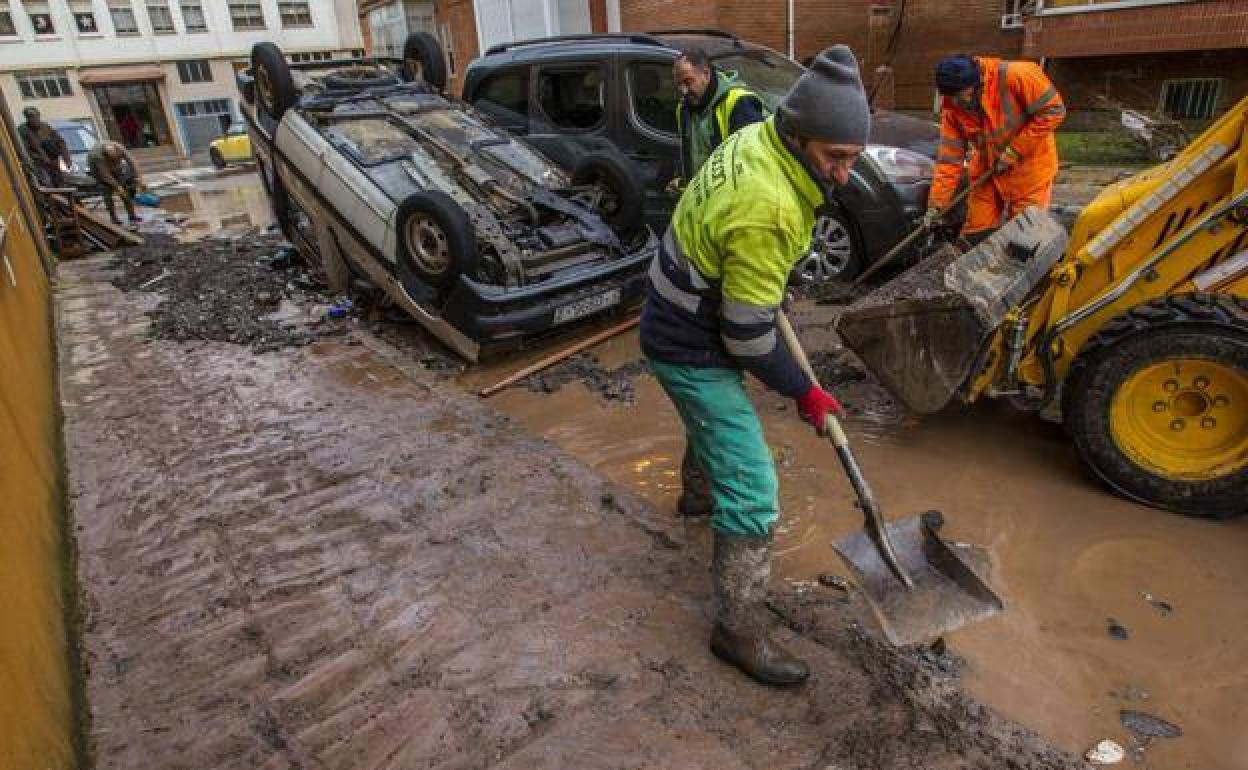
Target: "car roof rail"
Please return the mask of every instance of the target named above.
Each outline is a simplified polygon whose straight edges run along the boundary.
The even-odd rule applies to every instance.
[[[650,31],[645,33],[652,36],[667,35],[701,35],[711,37],[717,37],[730,40],[738,47],[745,47],[739,37],[734,34],[721,29],[711,28],[675,28]]]
[[[613,41],[630,42],[640,44],[667,47],[663,42],[648,34],[624,33],[588,33],[529,39],[495,45],[485,51],[486,56],[502,53],[516,48],[554,44],[563,44],[576,42],[597,41]]]

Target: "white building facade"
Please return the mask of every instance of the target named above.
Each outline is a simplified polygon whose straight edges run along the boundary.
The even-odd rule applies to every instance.
[[[45,120],[73,120],[91,124],[100,138],[111,138],[130,147],[139,159],[162,156],[185,157],[202,152],[239,113],[234,71],[246,65],[254,42],[275,41],[294,61],[360,55],[362,47],[355,0],[0,0],[0,89],[16,123],[27,106],[38,107]]]

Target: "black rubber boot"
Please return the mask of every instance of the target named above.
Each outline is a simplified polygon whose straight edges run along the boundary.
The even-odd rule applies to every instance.
[[[677,506],[678,515],[688,517],[709,516],[713,511],[709,480],[696,458],[691,448],[687,444],[682,462],[681,471],[682,490]]]
[[[728,535],[716,531],[712,569],[717,610],[717,617],[710,641],[710,648],[717,657],[734,665],[753,679],[768,685],[793,685],[803,683],[809,676],[809,666],[770,638],[764,619],[766,593],[771,563],[771,536],[750,536]]]

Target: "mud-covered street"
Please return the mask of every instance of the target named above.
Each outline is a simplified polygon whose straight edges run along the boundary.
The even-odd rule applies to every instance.
[[[1006,612],[947,635],[936,646],[898,650],[880,641],[866,605],[831,543],[862,525],[832,449],[797,418],[792,404],[752,386],[780,474],[782,510],[772,608],[785,642],[813,663],[812,682],[794,691],[763,688],[707,654],[709,533],[705,522],[675,516],[683,438],[678,419],[643,361],[634,331],[483,400],[475,392],[554,350],[560,342],[467,368],[414,326],[331,294],[282,249],[256,176],[245,173],[185,182],[148,221],[148,246],[60,266],[57,299],[71,500],[80,562],[91,749],[98,767],[515,768],[1076,768],[1084,751],[1106,737],[1128,749],[1128,767],[1248,769],[1248,664],[1242,640],[1248,635],[1248,519],[1209,521],[1171,515],[1111,496],[1082,469],[1060,427],[989,402],[921,419],[910,416],[841,349],[829,328],[835,308],[802,301],[793,318],[820,374],[847,405],[849,432],[889,517],[940,509],[946,537],[985,548]]]

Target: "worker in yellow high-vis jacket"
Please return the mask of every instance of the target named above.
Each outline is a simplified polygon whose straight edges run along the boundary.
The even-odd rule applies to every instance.
[[[710,479],[714,537],[713,573],[717,606],[711,651],[757,680],[771,684],[795,684],[808,677],[807,665],[777,645],[767,632],[762,613],[771,561],[772,528],[778,516],[778,485],[773,461],[756,413],[742,385],[746,370],[772,389],[795,400],[802,417],[821,430],[828,414],[841,412],[839,402],[809,379],[777,331],[776,320],[790,271],[809,249],[816,209],[825,202],[827,186],[845,183],[870,134],[870,113],[854,57],[846,46],[835,46],[820,54],[788,93],[776,116],[733,133],[710,155],[681,198],[649,273],[647,297],[641,320],[641,344],[654,373],[680,414],[692,452]]]

